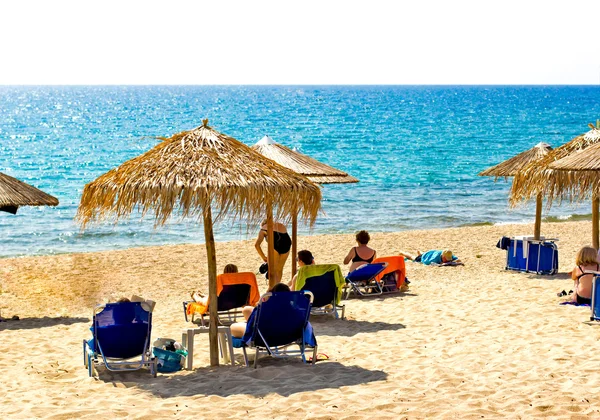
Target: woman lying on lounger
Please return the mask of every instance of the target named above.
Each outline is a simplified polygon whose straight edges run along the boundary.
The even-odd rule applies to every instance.
[[[206,308],[208,308],[208,295],[206,295],[200,291],[195,291],[190,294],[194,302],[204,306]],[[233,264],[227,264],[224,268],[223,274],[232,273],[238,273],[238,267]]]
[[[255,307],[251,306],[245,306],[242,311],[246,322],[241,322],[233,323],[230,327],[231,333],[233,337],[239,338],[243,338],[247,326],[247,322],[251,315]],[[279,292],[290,292],[289,286],[283,283],[278,283],[273,287],[271,291],[276,293]]]
[[[452,251],[448,250],[430,250],[422,254],[419,250],[416,256],[414,257],[404,252],[400,252],[399,255],[403,256],[411,261],[423,263],[424,265],[428,265],[432,264],[437,265],[465,265],[457,257],[453,255]]]

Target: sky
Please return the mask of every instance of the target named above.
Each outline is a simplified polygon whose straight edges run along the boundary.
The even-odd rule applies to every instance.
[[[253,1],[219,0],[207,1],[67,0],[19,1],[0,1],[0,85],[37,84],[99,85],[110,84],[539,84],[600,84],[600,0],[538,1],[455,0],[361,1],[303,0]]]

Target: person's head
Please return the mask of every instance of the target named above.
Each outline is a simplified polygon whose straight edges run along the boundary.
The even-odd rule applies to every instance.
[[[117,303],[126,303],[130,302],[130,299],[126,297],[123,297],[118,300],[117,299]]]
[[[370,240],[370,236],[368,232],[364,230],[360,230],[356,235],[356,241],[361,245],[367,245]]]
[[[589,246],[585,246],[579,250],[576,256],[576,265],[591,265],[598,263],[597,257],[598,259],[598,254],[595,248]]]
[[[299,251],[297,256],[297,260],[300,266],[309,265],[313,264],[314,260],[313,256],[311,252],[307,250],[302,250],[300,251]]]
[[[238,269],[236,265],[232,264],[227,264],[224,268],[223,274],[224,273],[238,273]]]
[[[288,285],[284,283],[278,283],[271,288],[271,292],[276,292],[274,293],[281,292],[290,292],[290,289]]]
[[[443,263],[450,262],[451,262],[453,258],[453,254],[451,250],[443,250],[442,253],[441,258]]]

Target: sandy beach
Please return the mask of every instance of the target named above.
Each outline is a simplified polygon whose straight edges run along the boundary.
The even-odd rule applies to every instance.
[[[82,359],[82,339],[88,338],[93,305],[136,294],[156,301],[152,338],[169,337],[180,339],[184,322],[181,303],[193,289],[207,289],[205,245],[183,245],[0,260],[2,316],[18,315],[22,320],[0,323],[1,412],[3,418],[166,418],[314,418],[318,419],[399,418],[600,418],[600,355],[595,351],[600,335],[600,325],[589,325],[589,308],[562,306],[556,292],[572,289],[572,282],[566,273],[572,269],[576,251],[591,241],[591,222],[543,223],[542,232],[546,237],[559,238],[559,275],[549,277],[504,270],[506,252],[494,247],[500,236],[532,233],[533,225],[486,226],[392,233],[372,233],[371,246],[382,256],[408,251],[450,247],[465,263],[465,267],[428,267],[407,261],[407,273],[411,283],[409,292],[377,298],[346,300],[346,321],[328,317],[312,319],[320,350],[330,358],[313,366],[303,365],[298,359],[280,360],[263,359],[258,370],[243,367],[241,352],[237,352],[237,365],[209,368],[207,335],[197,336],[193,370],[152,377],[147,370],[129,373],[111,373],[100,367],[98,379],[89,378]],[[354,242],[352,235],[300,236],[299,249],[311,249],[318,263],[340,263]],[[251,241],[217,243],[217,263],[220,271],[227,263],[236,263],[241,271],[256,271],[260,262]],[[262,276],[258,281],[262,292],[267,288]],[[289,259],[283,278],[289,278]]]

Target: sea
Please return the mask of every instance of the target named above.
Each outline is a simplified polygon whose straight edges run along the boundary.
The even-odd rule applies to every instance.
[[[157,139],[199,126],[206,117],[210,126],[251,146],[267,134],[276,141],[359,178],[359,184],[323,185],[322,213],[313,227],[300,226],[299,234],[351,233],[363,229],[380,232],[513,223],[532,223],[534,214],[533,202],[510,208],[507,202],[511,180],[480,177],[476,174],[543,141],[556,147],[589,130],[588,124],[600,118],[600,86],[0,86],[0,171],[35,186],[59,198],[58,207],[22,207],[16,215],[0,213],[0,257],[97,251],[156,245],[205,242],[201,222],[175,217],[166,225],[156,229],[152,219],[141,219],[137,214],[117,224],[94,225],[83,231],[74,219],[85,184],[109,170],[157,145]],[[246,240],[255,237],[258,227],[227,221],[214,226],[216,241]],[[565,203],[545,211],[547,221],[589,219],[589,202],[577,206]]]

